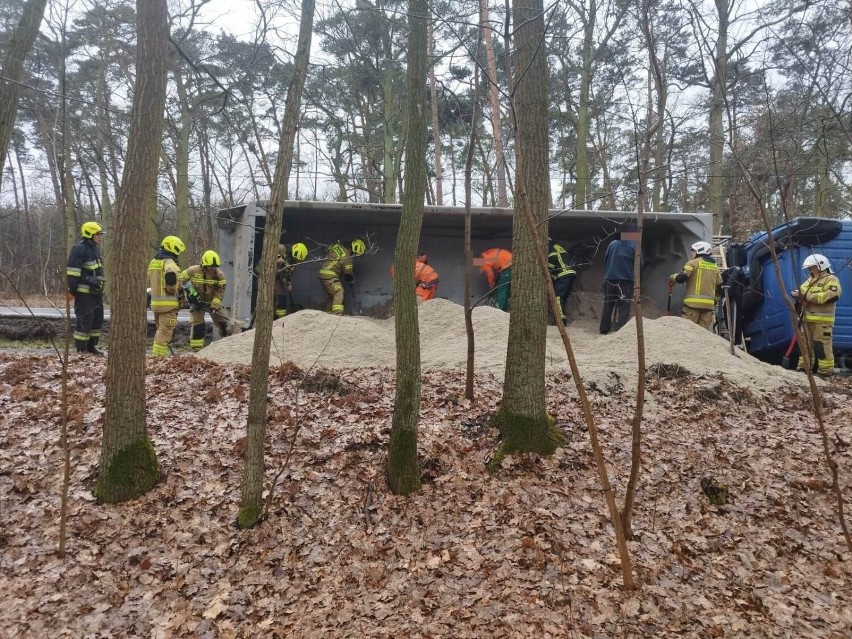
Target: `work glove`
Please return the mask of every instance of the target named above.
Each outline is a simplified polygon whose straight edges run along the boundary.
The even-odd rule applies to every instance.
[[[103,290],[105,283],[105,278],[102,276],[89,276],[86,280],[90,287],[92,292],[95,293],[101,292]]]
[[[71,303],[73,303],[75,299],[75,295],[74,293],[70,291],[66,293],[66,300]]]
[[[353,274],[345,274],[344,276],[345,282],[346,280],[349,284],[354,283],[355,279]]]
[[[669,282],[674,283],[676,282],[676,280],[678,273],[674,273],[669,276]]]

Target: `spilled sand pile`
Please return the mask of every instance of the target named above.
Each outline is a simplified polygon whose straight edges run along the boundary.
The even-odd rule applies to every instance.
[[[270,366],[289,361],[302,368],[321,367],[336,369],[395,367],[394,318],[379,320],[361,317],[335,316],[317,310],[303,310],[274,322]],[[732,356],[728,343],[716,335],[680,318],[644,319],[646,367],[658,364],[679,365],[694,375],[721,373],[733,383],[758,390],[771,390],[783,385],[801,383],[799,376],[780,367],[766,364],[737,349]],[[584,326],[568,329],[582,379],[600,384],[611,382],[614,373],[627,393],[636,382],[637,352],[635,320],[631,320],[620,332],[602,336]],[[464,371],[467,343],[462,306],[443,299],[436,299],[418,306],[423,369]],[[477,307],[473,313],[476,353],[476,370],[500,376],[504,373],[510,315],[491,307]],[[250,364],[255,331],[251,330],[217,341],[199,352],[199,356],[218,363]],[[568,361],[557,329],[549,326],[546,355],[548,372],[570,371]]]

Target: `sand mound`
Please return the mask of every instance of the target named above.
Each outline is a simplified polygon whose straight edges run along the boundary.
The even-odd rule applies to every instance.
[[[270,366],[290,361],[302,368],[317,366],[329,368],[378,368],[395,366],[394,320],[331,315],[315,310],[303,310],[274,322]],[[683,367],[695,375],[723,373],[731,382],[765,391],[800,381],[798,376],[777,366],[768,365],[738,350],[732,356],[727,342],[710,332],[677,317],[644,320],[646,366],[673,364]],[[635,320],[631,320],[621,331],[603,336],[583,328],[569,328],[569,334],[583,379],[601,384],[612,380],[614,373],[626,391],[635,386],[637,362]],[[462,306],[446,300],[436,299],[418,306],[423,369],[465,370],[466,336]],[[476,369],[500,376],[504,372],[510,315],[491,307],[478,307],[473,313],[476,353]],[[251,330],[216,342],[199,352],[199,356],[220,363],[250,364],[255,331]],[[567,358],[557,329],[548,328],[547,367],[550,372],[569,371]]]

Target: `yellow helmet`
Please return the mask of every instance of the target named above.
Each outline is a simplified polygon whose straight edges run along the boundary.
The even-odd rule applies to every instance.
[[[208,250],[202,255],[201,262],[202,267],[209,267],[213,266],[217,267],[221,265],[221,261],[219,256],[214,250]]]
[[[98,223],[93,221],[89,221],[82,224],[81,229],[81,235],[83,238],[90,239],[95,235],[103,232],[102,226]]]
[[[170,235],[165,237],[162,241],[161,246],[163,249],[178,256],[185,250],[185,244],[179,237]]]
[[[307,257],[308,253],[308,249],[304,243],[294,243],[291,249],[291,254],[294,259],[298,261],[303,261]]]
[[[351,250],[354,255],[360,255],[364,254],[366,250],[366,246],[362,239],[354,239],[351,243]]]

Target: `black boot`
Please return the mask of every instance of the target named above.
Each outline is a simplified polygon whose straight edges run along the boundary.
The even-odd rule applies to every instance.
[[[104,352],[96,348],[98,341],[97,339],[90,339],[87,346],[87,353],[97,356],[104,356]]]

